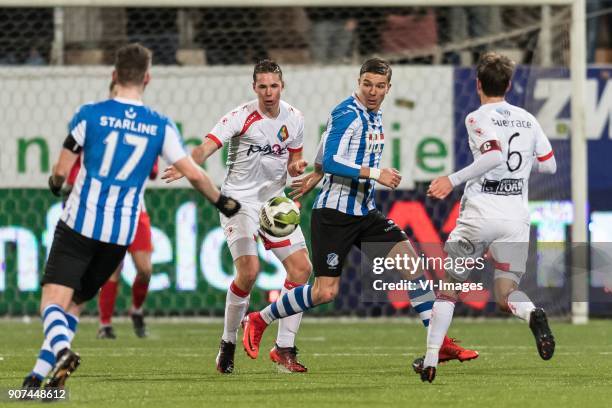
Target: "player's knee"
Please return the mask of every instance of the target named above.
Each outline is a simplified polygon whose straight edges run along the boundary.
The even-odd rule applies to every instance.
[[[307,282],[312,272],[312,265],[308,259],[305,259],[304,261],[294,265],[292,267],[288,272],[288,279],[294,282],[302,284]]]
[[[258,276],[260,268],[259,261],[257,257],[248,256],[237,259],[236,264],[238,279],[244,285],[251,287],[253,286]]]
[[[144,265],[138,268],[137,271],[137,278],[141,281],[149,281],[151,277],[152,273],[152,266],[153,265],[149,264],[148,265]]]

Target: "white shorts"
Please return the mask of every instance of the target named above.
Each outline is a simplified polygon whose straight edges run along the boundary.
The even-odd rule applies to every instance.
[[[495,279],[502,278],[513,280],[518,284],[525,271],[528,256],[530,229],[529,225],[521,221],[484,219],[471,219],[458,219],[457,224],[449,236],[445,246],[445,251],[452,257],[482,257],[489,250],[495,266]],[[457,276],[449,269],[450,275],[460,280],[466,280],[467,276]]]
[[[258,236],[262,239],[265,248],[272,251],[277,258],[282,261],[292,254],[307,247],[301,228],[299,226],[290,235],[280,238],[271,236],[260,229],[259,222],[259,213],[263,203],[255,205],[251,203],[241,203],[242,207],[238,213],[232,217],[228,218],[221,214],[220,221],[234,262],[239,256],[249,255],[258,256],[257,243]]]

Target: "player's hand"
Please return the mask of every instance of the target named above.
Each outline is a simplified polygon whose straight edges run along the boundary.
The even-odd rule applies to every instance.
[[[444,199],[451,193],[453,189],[453,185],[452,185],[448,176],[444,176],[436,178],[432,181],[426,194],[430,197],[438,199]]]
[[[390,188],[393,189],[397,188],[401,181],[401,176],[398,170],[393,168],[383,168],[377,181],[381,184]]]
[[[166,183],[170,183],[183,177],[183,174],[178,171],[175,167],[171,165],[164,170],[164,173],[161,178],[163,181],[164,179]]]
[[[319,183],[324,174],[321,173],[313,172],[300,179],[296,179],[292,181],[291,186],[292,190],[287,194],[291,199],[296,200],[313,190],[315,186]]]
[[[288,172],[291,177],[296,177],[303,174],[308,164],[308,162],[304,160],[298,160],[291,163],[288,168]]]
[[[49,188],[53,195],[57,196],[55,197],[60,197],[61,195],[61,190],[63,182],[63,180],[64,179],[60,180],[51,175],[48,180],[48,184]]]
[[[241,204],[233,198],[225,196],[222,193],[216,203],[214,203],[215,207],[224,215],[227,217],[230,217],[238,213],[241,207]]]

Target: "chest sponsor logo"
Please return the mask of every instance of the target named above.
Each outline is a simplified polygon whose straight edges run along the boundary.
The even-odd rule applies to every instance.
[[[382,153],[384,145],[384,133],[370,133],[366,135],[366,153]]]
[[[247,152],[247,157],[252,154],[259,153],[262,155],[270,155],[270,154],[278,156],[282,156],[287,152],[287,148],[277,144],[272,145],[268,144],[266,145],[251,145]]]
[[[521,195],[523,191],[524,179],[513,179],[491,180],[485,179],[482,185],[482,192],[490,194],[507,196],[512,195]]]

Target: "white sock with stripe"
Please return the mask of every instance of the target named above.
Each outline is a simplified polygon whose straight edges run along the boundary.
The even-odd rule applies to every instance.
[[[237,338],[237,333],[241,322],[248,308],[250,297],[249,293],[240,289],[232,282],[226,296],[226,300],[224,320],[224,329],[222,337],[222,340],[236,344]]]
[[[509,294],[507,301],[508,307],[513,314],[523,320],[529,322],[531,313],[535,308],[535,306],[530,299],[523,291],[515,290]]]
[[[283,348],[288,347],[294,347],[295,343],[295,338],[302,319],[303,313],[298,313],[291,316],[285,317],[279,320],[278,331],[276,343],[278,346]],[[287,294],[291,290],[302,285],[299,284],[285,280],[280,296]]]
[[[425,356],[424,365],[426,367],[437,367],[439,356],[439,352],[452,321],[455,305],[454,300],[445,298],[438,298],[435,302],[432,311],[430,323],[428,328],[427,345],[427,351]]]

